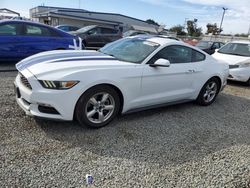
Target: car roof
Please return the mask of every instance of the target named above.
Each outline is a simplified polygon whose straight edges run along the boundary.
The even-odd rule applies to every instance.
[[[58,25],[54,27],[67,26],[80,28],[77,26],[66,24],[61,24],[63,25]]]
[[[233,41],[228,43],[235,43],[246,44],[250,44],[250,41]]]
[[[65,36],[73,36],[69,34],[53,27],[49,25],[43,24],[38,22],[23,20],[2,20],[1,19],[0,24],[4,23],[8,24],[9,23],[19,23],[23,24],[21,23],[25,24],[23,23],[32,24],[39,26],[47,27],[55,31],[60,33]]]
[[[35,24],[43,26],[46,26],[51,27],[51,26],[37,22],[26,20],[3,20],[1,21],[0,22],[1,23],[22,23]]]
[[[158,35],[151,35],[147,34],[149,35],[139,35],[127,37],[128,38],[140,39],[143,40],[152,42],[162,45],[160,46],[164,46],[168,44],[171,45],[180,45],[188,47],[200,52],[201,53],[207,56],[207,54],[203,51],[200,49],[196,47],[186,43],[182,41],[169,38],[168,37],[170,36]]]
[[[142,35],[138,35],[130,37],[128,38],[133,38],[137,39],[136,38],[145,40],[157,43],[161,45],[163,45],[169,43],[173,43],[173,42],[177,44],[185,44],[184,42],[180,41],[178,41],[174,39],[169,38],[169,36],[159,35],[148,35],[150,34],[144,35],[144,34]]]

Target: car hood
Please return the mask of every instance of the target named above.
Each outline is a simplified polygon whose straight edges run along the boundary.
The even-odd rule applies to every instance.
[[[37,77],[50,74],[67,74],[84,70],[89,69],[95,70],[100,69],[107,69],[124,66],[134,66],[134,64],[128,62],[120,61],[113,57],[96,51],[84,50],[80,51],[72,50],[55,50],[57,51],[52,51],[40,53],[29,57],[16,64],[16,67],[19,72],[21,72],[27,69],[33,74]]]
[[[230,65],[234,65],[239,63],[250,59],[250,57],[239,56],[235,55],[226,54],[215,52],[217,53],[215,53],[212,55],[215,59],[223,61],[229,64]]]

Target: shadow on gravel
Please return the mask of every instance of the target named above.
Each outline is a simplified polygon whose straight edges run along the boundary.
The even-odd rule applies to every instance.
[[[203,107],[190,103],[183,104],[126,115],[118,118],[112,123],[106,127],[99,129],[89,129],[85,127],[81,127],[75,122],[57,122],[38,120],[36,121],[49,138],[65,143],[69,144],[73,147],[79,147],[83,153],[88,151],[100,156],[111,157],[115,157],[143,162],[157,163],[162,165],[169,164],[180,164],[192,160],[197,160],[215,152],[235,145],[246,144],[250,144],[250,120],[249,116],[250,112],[250,100],[225,94],[221,94],[213,105],[207,107]]]
[[[233,81],[229,80],[228,79],[227,84],[231,86],[235,86],[243,88],[249,88],[250,90],[250,86],[243,82]]]
[[[0,62],[0,72],[6,72],[17,71],[15,66],[17,62]]]

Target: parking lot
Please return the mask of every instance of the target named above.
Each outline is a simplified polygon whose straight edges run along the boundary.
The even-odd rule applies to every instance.
[[[24,112],[16,105],[13,89],[13,82],[16,72],[0,72],[1,83],[0,88],[0,137],[1,141],[0,154],[0,187],[86,187],[85,174],[92,174],[94,178],[94,187],[240,187],[250,187],[250,88],[236,83],[230,83],[214,104],[207,107],[202,107],[192,103],[183,104],[126,115],[118,118],[108,126],[97,130],[93,130],[78,126],[77,122],[59,122],[35,119],[25,116]]]

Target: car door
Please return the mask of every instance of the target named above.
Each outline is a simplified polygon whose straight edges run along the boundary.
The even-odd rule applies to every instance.
[[[61,38],[61,37],[54,36],[54,34],[46,27],[38,25],[32,24],[25,24],[24,29],[24,33],[21,40],[23,42],[23,46],[22,50],[24,55],[25,53],[25,56],[29,56],[37,53],[50,50],[54,50],[62,47],[60,46],[58,46],[58,40],[62,39]]]
[[[118,39],[119,39],[118,30],[117,30],[110,28],[101,28],[102,38],[103,43],[102,46],[106,45],[106,44],[114,41]]]
[[[172,45],[166,47],[158,52],[145,66],[144,68],[142,80],[142,93],[139,105],[152,105],[182,100],[187,100],[192,98],[196,90],[194,83],[196,79],[199,79],[199,77],[202,73],[202,61],[205,60],[205,55],[188,47],[180,45]],[[161,58],[166,59],[170,61],[170,67],[152,67],[148,64],[153,64],[157,60]],[[197,63],[197,59],[199,60]]]
[[[22,50],[21,34],[23,25],[20,23],[3,23],[1,24],[0,25],[0,60],[3,61],[15,61],[19,60],[23,57]]]
[[[97,48],[102,47],[103,44],[101,32],[99,27],[96,27],[88,31],[87,35],[85,39],[87,44],[87,47],[92,48]]]

